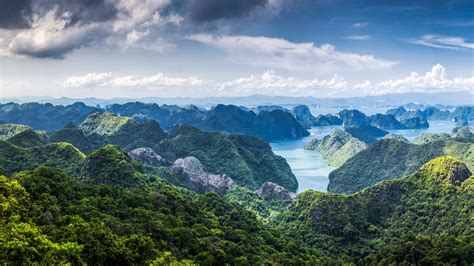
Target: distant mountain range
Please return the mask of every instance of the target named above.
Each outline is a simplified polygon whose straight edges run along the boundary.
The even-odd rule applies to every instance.
[[[0,102],[34,102],[68,105],[79,101],[91,105],[99,105],[103,106],[115,103],[123,103],[137,101],[148,103],[170,104],[185,105],[191,104],[201,106],[212,106],[218,104],[229,104],[250,106],[274,104],[283,105],[293,105],[298,104],[315,105],[323,107],[341,107],[378,106],[382,107],[393,106],[397,106],[412,103],[427,105],[443,104],[444,105],[473,105],[474,101],[474,94],[467,92],[440,92],[438,93],[398,93],[375,96],[368,96],[341,98],[290,97],[288,96],[281,96],[255,95],[236,97],[215,97],[193,98],[188,97],[168,98],[153,97],[139,98],[123,98],[119,97],[110,99],[90,98],[71,98],[63,97],[59,98],[47,97],[28,97],[6,98],[0,98]]]

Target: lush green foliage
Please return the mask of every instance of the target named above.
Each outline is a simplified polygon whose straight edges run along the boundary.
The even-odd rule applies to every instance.
[[[255,137],[242,135],[229,135],[218,132],[205,132],[191,126],[184,125],[176,127],[170,135],[164,133],[156,121],[149,121],[144,123],[128,123],[122,126],[115,132],[105,136],[100,136],[96,134],[86,135],[79,129],[63,129],[52,134],[50,141],[66,141],[83,148],[86,152],[108,144],[115,144],[125,150],[129,150],[140,147],[148,147],[153,149],[168,162],[172,162],[179,158],[193,156],[199,159],[209,172],[228,175],[238,184],[252,189],[256,189],[267,180],[281,185],[293,191],[297,189],[297,181],[285,159],[274,154],[268,143],[261,139]]]
[[[159,180],[151,187],[142,186],[133,188],[128,188],[83,182],[65,175],[62,171],[41,167],[32,172],[21,172],[8,181],[3,177],[0,181],[0,197],[2,201],[1,217],[2,227],[0,234],[0,258],[5,262],[31,263],[36,262],[46,263],[81,262],[92,264],[133,264],[173,262],[183,259],[190,259],[199,264],[209,265],[236,264],[242,265],[253,264],[300,264],[304,263],[319,264],[322,257],[318,251],[287,237],[259,222],[254,215],[240,206],[212,193],[201,196],[185,193]]]
[[[474,169],[474,143],[467,141],[450,139],[428,143],[423,145],[417,145],[391,139],[385,139],[377,142],[354,156],[344,163],[342,166],[330,173],[329,180],[328,190],[332,192],[343,193],[353,193],[383,180],[392,179],[409,174],[415,171],[425,163],[434,158],[441,155],[452,155],[466,163],[468,167],[472,170]]]
[[[134,123],[132,119],[128,117],[118,116],[112,113],[106,112],[100,112],[89,115],[81,124],[80,128],[86,135],[90,135],[95,134],[102,136],[106,136],[111,135],[119,131],[123,127],[128,124]]]
[[[322,154],[328,161],[331,166],[337,167],[341,165],[345,162],[350,158],[359,152],[367,148],[368,145],[358,139],[354,137],[346,131],[339,129],[337,129],[331,133],[332,134],[327,135],[320,140],[315,139],[305,145],[305,149],[312,150],[316,150]]]
[[[304,242],[355,262],[365,260],[384,264],[396,262],[414,263],[431,262],[435,264],[443,263],[466,264],[473,263],[474,243],[473,245],[474,227],[472,217],[474,202],[474,177],[469,178],[460,183],[452,183],[453,173],[460,172],[455,170],[466,169],[462,163],[452,157],[440,157],[429,162],[414,174],[397,180],[385,181],[355,194],[349,196],[308,191],[301,194],[291,208],[275,220],[281,229]],[[417,234],[403,238],[399,237],[405,234]],[[442,243],[445,239],[447,245],[443,248]],[[409,240],[406,246],[403,240]]]

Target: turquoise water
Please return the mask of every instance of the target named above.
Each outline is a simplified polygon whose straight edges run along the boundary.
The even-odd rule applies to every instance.
[[[304,150],[304,145],[314,138],[320,139],[334,130],[338,126],[329,126],[325,127],[314,127],[309,130],[311,135],[301,139],[276,142],[270,144],[275,154],[285,157],[298,181],[299,186],[297,192],[300,193],[306,190],[311,189],[319,191],[327,191],[327,186],[329,182],[328,177],[329,173],[336,168],[328,166],[327,160],[322,157],[320,153],[313,151]],[[408,130],[390,130],[390,132],[402,135],[411,141],[422,133],[450,133],[455,126],[455,123],[450,121],[430,121],[430,128],[426,129]]]
[[[300,193],[306,190],[311,189],[319,191],[326,191],[329,182],[328,177],[329,173],[336,168],[328,166],[327,162],[319,152],[314,151],[304,150],[304,145],[314,138],[320,139],[331,132],[338,127],[334,126],[328,126],[326,127],[314,127],[309,130],[311,135],[302,139],[276,142],[274,143],[270,143],[275,154],[279,155],[285,158],[290,166],[298,181],[299,186],[297,192]]]

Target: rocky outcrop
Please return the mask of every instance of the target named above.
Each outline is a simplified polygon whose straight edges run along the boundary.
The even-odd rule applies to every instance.
[[[151,166],[158,167],[162,165],[165,161],[165,160],[152,149],[151,148],[141,147],[142,148],[137,148],[132,150],[128,152],[128,155],[137,161]]]
[[[429,124],[426,118],[420,117],[412,117],[414,118],[409,118],[401,121],[401,122],[406,129],[411,129],[428,128],[429,126]]]
[[[302,126],[306,128],[310,128],[313,126],[325,126],[338,125],[342,125],[342,120],[338,117],[330,114],[324,115],[319,115],[315,117],[311,114],[310,109],[305,105],[298,105],[293,108],[291,112],[295,118]]]
[[[400,123],[393,115],[376,114],[369,117],[370,123],[370,125],[381,129],[388,130],[404,129],[406,127]]]
[[[472,174],[469,170],[466,165],[460,162],[456,162],[451,165],[449,176],[449,180],[448,182],[453,185],[458,186],[464,181],[472,176]]]
[[[435,107],[429,107],[425,109],[424,108],[423,112],[426,118],[432,120],[446,120],[450,119],[451,113],[447,110],[443,110],[443,111]]]
[[[314,119],[313,126],[325,126],[338,125],[342,125],[343,121],[338,117],[330,114],[325,114],[327,115],[319,115]]]
[[[219,174],[219,175],[207,173],[204,168],[201,162],[195,157],[189,156],[189,157],[177,159],[170,168],[171,172],[183,178],[183,183],[189,188],[201,192],[213,191],[224,195],[226,191],[234,185],[234,181],[229,177],[224,174]]]
[[[409,142],[408,139],[407,140],[404,136],[397,134],[392,133],[387,135],[383,138],[386,139],[392,139],[403,142],[407,143]]]
[[[302,126],[306,128],[310,128],[313,124],[315,118],[311,113],[309,108],[305,105],[299,105],[294,107],[291,111],[291,112],[295,118]]]
[[[354,137],[366,143],[367,144],[371,144],[377,141],[378,138],[381,138],[388,134],[390,134],[386,131],[372,126],[359,126],[361,127],[346,128],[345,130],[349,133]]]
[[[272,202],[275,201],[283,201],[287,205],[292,203],[296,197],[296,194],[289,191],[285,188],[279,185],[272,182],[267,181],[261,186],[259,190],[256,191],[256,194],[268,201]]]
[[[366,126],[370,124],[370,120],[369,119],[365,114],[360,111],[355,109],[351,110],[344,109],[338,113],[338,115],[341,119],[343,122],[343,126],[346,127],[355,127]]]
[[[367,148],[367,144],[354,137],[346,131],[339,129],[337,129],[330,134],[325,136],[323,139],[319,140],[315,139],[308,143],[304,148],[310,150],[315,150],[321,153],[328,161],[331,166],[340,166],[350,158],[359,152]]]

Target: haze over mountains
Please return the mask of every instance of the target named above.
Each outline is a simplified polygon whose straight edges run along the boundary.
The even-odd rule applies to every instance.
[[[385,106],[397,106],[412,102],[427,105],[434,105],[438,104],[445,105],[470,105],[474,100],[474,96],[473,92],[441,92],[439,93],[407,93],[389,94],[377,96],[369,96],[342,98],[291,97],[292,96],[270,96],[255,94],[255,95],[239,97],[209,97],[197,98],[187,97],[173,98],[151,97],[134,99],[128,98],[114,98],[110,99],[90,98],[71,98],[63,97],[59,98],[47,97],[30,97],[0,98],[0,102],[17,102],[22,103],[35,101],[42,103],[49,103],[67,105],[77,102],[83,102],[90,105],[100,105],[102,106],[115,103],[122,104],[128,102],[138,101],[148,103],[187,105],[191,104],[201,106],[210,106],[218,104],[230,104],[247,106],[266,105],[270,104],[283,105],[293,105],[298,104],[315,105],[323,107],[338,107]]]

